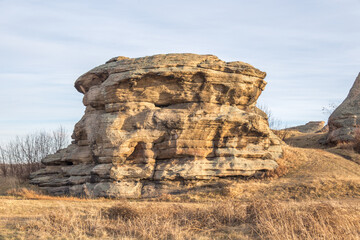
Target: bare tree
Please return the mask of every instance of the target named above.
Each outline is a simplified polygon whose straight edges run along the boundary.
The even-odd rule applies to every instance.
[[[258,108],[263,111],[267,115],[268,119],[268,123],[270,128],[273,129],[280,129],[284,127],[284,123],[281,120],[274,117],[271,110],[265,105],[260,105],[262,104],[258,105],[257,104],[257,109]]]
[[[2,175],[7,176],[11,175],[23,179],[28,177],[31,172],[38,170],[41,166],[41,159],[65,147],[69,144],[69,138],[64,128],[61,125],[57,130],[50,132],[41,131],[21,137],[17,137],[4,146],[0,146],[0,160]]]
[[[322,107],[322,112],[325,116],[329,117],[335,110],[339,105],[339,103],[337,102],[332,102],[330,103],[326,106]]]
[[[8,165],[6,161],[6,156],[7,154],[5,149],[3,149],[0,145],[0,161],[1,159],[0,166],[0,170],[1,170],[4,177],[6,177],[8,174]]]
[[[69,143],[68,138],[69,140],[69,136],[66,131],[61,125],[57,130],[52,132],[53,138],[53,151],[57,151],[57,150],[65,148]]]

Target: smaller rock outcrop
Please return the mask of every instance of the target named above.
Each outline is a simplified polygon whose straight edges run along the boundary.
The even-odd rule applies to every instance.
[[[313,133],[321,131],[324,127],[325,123],[324,121],[311,121],[305,124],[306,125],[301,125],[289,128],[284,129],[284,130],[297,131],[304,133]]]
[[[329,133],[327,137],[327,142],[332,144],[342,142],[350,142],[354,140],[356,133],[359,128],[360,124],[360,73],[359,73],[348,95],[344,101],[340,104],[330,116],[328,121],[329,129]]]

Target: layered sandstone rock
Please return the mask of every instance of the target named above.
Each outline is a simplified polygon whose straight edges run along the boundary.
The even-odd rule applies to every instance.
[[[284,130],[297,131],[304,133],[315,133],[323,130],[325,125],[325,122],[323,121],[311,121],[307,123],[306,124],[293,127],[284,129]]]
[[[360,121],[360,73],[359,73],[348,95],[345,100],[340,104],[330,116],[328,121],[329,129],[329,133],[327,139],[328,143],[350,142],[353,141],[357,131],[359,133]]]
[[[255,107],[256,101],[266,85],[264,78],[266,74],[243,62],[225,62],[212,55],[178,54],[168,54],[133,59],[122,57],[114,58],[82,75],[75,83],[76,90],[84,94],[85,116],[76,124],[72,137],[74,142],[68,147],[42,160],[46,167],[31,175],[31,182],[53,194],[63,194],[114,197],[150,197],[165,193],[174,193],[184,191],[192,184],[198,185],[207,181],[225,177],[250,176],[263,171],[272,170],[277,167],[276,159],[282,154],[279,140],[270,130],[266,119],[258,114]]]

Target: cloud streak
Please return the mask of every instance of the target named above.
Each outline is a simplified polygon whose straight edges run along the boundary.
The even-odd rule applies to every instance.
[[[358,19],[360,18],[360,2],[355,0],[338,1],[334,0],[301,1],[267,0],[243,1],[228,0],[222,1],[140,1],[82,1],[0,0],[0,79],[1,83],[0,96],[0,141],[6,140],[11,136],[39,129],[39,127],[50,128],[57,124],[66,124],[70,129],[80,118],[84,110],[81,101],[82,96],[73,89],[73,83],[79,75],[115,56],[120,55],[132,57],[173,52],[192,52],[202,54],[214,54],[226,61],[242,60],[251,64],[267,73],[268,86],[260,98],[260,102],[268,106],[276,117],[290,125],[304,123],[311,120],[325,120],[321,108],[330,102],[341,101],[346,95],[360,69],[360,55]]]

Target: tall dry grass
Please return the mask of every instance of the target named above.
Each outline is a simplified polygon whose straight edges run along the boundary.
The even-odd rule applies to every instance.
[[[40,218],[28,222],[24,224],[16,224],[16,228],[21,231],[25,231],[35,239],[46,239],[50,237],[66,239],[175,239],[198,239],[201,237],[209,237],[223,226],[228,226],[240,224],[243,222],[245,211],[235,211],[237,203],[226,203],[219,205],[211,205],[207,207],[187,207],[177,204],[160,204],[154,203],[137,206],[136,203],[120,203],[109,208],[104,208],[100,209],[92,208],[82,211],[75,210],[71,208],[65,208],[61,211],[46,214]]]
[[[300,204],[296,202],[279,202],[259,201],[248,204],[232,201],[226,201],[209,204],[195,204],[149,203],[124,202],[105,208],[97,208],[93,206],[81,210],[70,207],[65,207],[59,211],[55,211],[34,219],[13,225],[18,231],[25,232],[28,239],[177,239],[282,239],[360,239],[360,213],[353,208],[336,202],[330,203],[312,203]]]
[[[276,240],[291,239],[327,239],[360,239],[360,214],[351,208],[345,208],[337,205],[326,203],[314,203],[302,205],[284,205],[277,202],[256,202],[251,204],[247,207],[248,221],[253,224],[254,230],[259,237],[263,239],[272,239]]]

